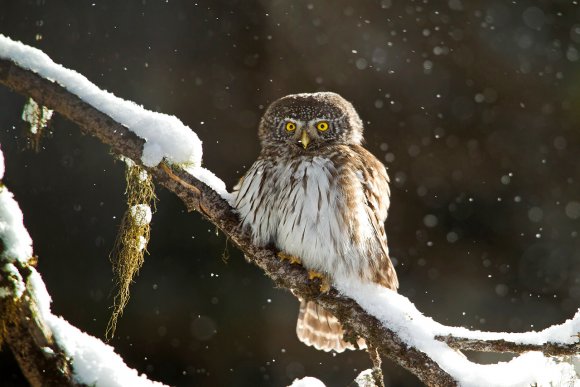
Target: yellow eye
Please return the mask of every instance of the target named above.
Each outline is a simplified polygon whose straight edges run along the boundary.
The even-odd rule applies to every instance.
[[[296,130],[296,124],[290,121],[286,123],[285,128],[287,131],[291,132]]]
[[[320,131],[325,131],[329,129],[329,125],[328,122],[324,121],[323,121],[316,123],[316,128]]]

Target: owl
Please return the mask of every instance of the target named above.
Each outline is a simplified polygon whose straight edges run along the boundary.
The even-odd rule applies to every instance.
[[[361,145],[363,138],[363,124],[352,104],[337,94],[328,92],[289,95],[271,103],[260,121],[258,133],[261,144],[261,154],[234,189],[234,202],[244,230],[250,233],[254,243],[259,246],[273,245],[282,252],[278,255],[302,264],[313,276],[319,276],[330,283],[355,276],[364,281],[373,282],[394,290],[398,288],[398,279],[389,256],[384,225],[390,202],[389,179],[384,165]],[[355,348],[353,344],[344,341],[344,331],[336,317],[312,301],[301,300],[296,334],[301,341],[320,350],[340,352]],[[359,347],[364,346],[364,340],[358,339]]]

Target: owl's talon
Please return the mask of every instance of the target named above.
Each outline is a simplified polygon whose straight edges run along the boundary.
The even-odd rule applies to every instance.
[[[284,252],[281,251],[277,253],[278,259],[279,257],[282,261],[287,260],[292,264],[300,264],[302,263],[299,257],[298,257],[284,253]]]
[[[330,289],[330,282],[328,278],[324,275],[318,272],[314,271],[308,271],[309,279],[312,280],[316,278],[320,279],[321,282],[320,287],[320,291],[323,293],[327,293]]]

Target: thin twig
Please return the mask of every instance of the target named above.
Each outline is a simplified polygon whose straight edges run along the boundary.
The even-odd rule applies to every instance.
[[[372,346],[369,346],[367,350],[369,354],[371,361],[373,364],[372,372],[372,376],[374,380],[375,387],[385,387],[383,374],[381,366],[382,364],[382,360],[380,354],[378,350]]]
[[[522,353],[532,351],[538,351],[543,353],[548,356],[558,356],[577,355],[580,351],[580,343],[565,345],[553,343],[546,343],[541,345],[516,343],[504,340],[482,340],[465,338],[448,335],[449,336],[435,336],[437,340],[444,342],[454,349],[484,352],[509,353]]]

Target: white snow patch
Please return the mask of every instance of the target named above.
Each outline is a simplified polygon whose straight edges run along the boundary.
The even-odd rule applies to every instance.
[[[8,274],[8,280],[13,283],[14,290],[14,294],[12,294],[14,299],[20,299],[22,295],[26,289],[23,279],[20,273],[16,267],[13,263],[6,263],[2,269],[4,273]],[[10,290],[9,293],[10,295]]]
[[[212,172],[202,167],[188,166],[184,166],[184,170],[211,188],[218,193],[221,197],[227,201],[232,205],[234,198],[232,194],[227,191],[225,183]]]
[[[451,335],[464,338],[484,340],[504,340],[510,342],[521,344],[543,345],[547,343],[564,344],[573,344],[579,342],[580,337],[577,335],[580,331],[580,310],[578,310],[573,318],[566,320],[563,324],[554,325],[540,331],[533,331],[518,333],[497,332],[471,331],[462,327],[448,327],[437,323],[436,335]]]
[[[421,314],[407,298],[376,284],[362,282],[355,278],[342,278],[335,281],[337,289],[345,295],[353,299],[369,313],[377,318],[387,327],[395,332],[408,344],[425,353],[463,386],[522,386],[536,383],[540,385],[570,385],[577,381],[573,366],[568,363],[558,363],[538,352],[528,352],[509,361],[486,365],[472,363],[460,353],[452,349],[442,342],[435,340],[435,336],[443,334],[460,332],[467,333],[463,328],[452,328],[446,327]],[[572,321],[544,330],[541,336],[545,340],[569,343],[576,340],[565,336],[573,327],[578,327],[578,313]],[[484,336],[489,335],[499,338],[516,337],[523,342],[538,342],[537,332],[516,334],[479,332]],[[479,337],[476,332],[472,337]]]
[[[295,379],[293,382],[289,387],[325,387],[324,383],[318,379],[313,377],[305,377],[301,379]]]
[[[31,295],[36,302],[39,312],[43,319],[47,321],[50,319],[51,314],[50,305],[52,300],[40,275],[33,267],[30,267],[31,272],[27,280],[27,286]]]
[[[133,386],[163,386],[163,384],[148,380],[145,375],[141,375],[135,370],[128,367],[120,356],[114,352],[114,348],[104,343],[98,339],[83,332],[71,325],[61,317],[53,315],[50,310],[51,298],[40,275],[34,268],[30,268],[32,272],[28,278],[28,288],[37,303],[40,314],[52,331],[56,341],[71,359],[75,378],[78,382],[89,385],[112,387]]]
[[[175,117],[147,110],[133,102],[121,99],[108,92],[100,89],[86,78],[80,74],[55,63],[42,51],[13,40],[0,34],[0,58],[9,59],[49,80],[56,82],[83,100],[109,116],[129,129],[146,141],[141,159],[144,165],[151,167],[155,166],[165,158],[171,163],[175,163],[200,166],[202,157],[202,144],[197,135],[188,127]]]
[[[4,158],[3,153],[0,146],[0,180],[2,180],[4,176],[5,170]]]
[[[139,181],[145,181],[148,177],[149,175],[146,170],[141,170],[139,173]]]
[[[113,387],[114,386],[164,386],[160,383],[148,380],[146,375],[141,375],[135,370],[128,367],[120,356],[114,352],[114,348],[91,336],[79,330],[60,317],[51,315],[47,322],[51,328],[56,340],[72,360],[75,379],[81,383],[89,385]]]
[[[25,104],[22,115],[22,119],[30,124],[30,129],[31,133],[35,134],[46,127],[53,114],[53,110],[49,109],[44,106],[39,106],[37,102],[31,98],[29,98],[28,102]]]
[[[152,212],[150,206],[146,204],[138,204],[130,207],[130,214],[134,221],[137,226],[145,226],[151,223],[152,217]]]
[[[2,255],[7,261],[16,261],[25,262],[33,255],[32,245],[32,241],[29,234],[23,225],[23,215],[17,203],[14,199],[13,194],[5,187],[0,187],[0,238],[4,245],[4,251]]]
[[[355,378],[355,380],[356,384],[360,387],[375,387],[374,379],[372,373],[372,369],[368,369],[363,371]]]
[[[137,247],[138,251],[141,251],[145,249],[147,245],[148,242],[146,238],[142,236],[139,236],[138,239],[138,245]]]

